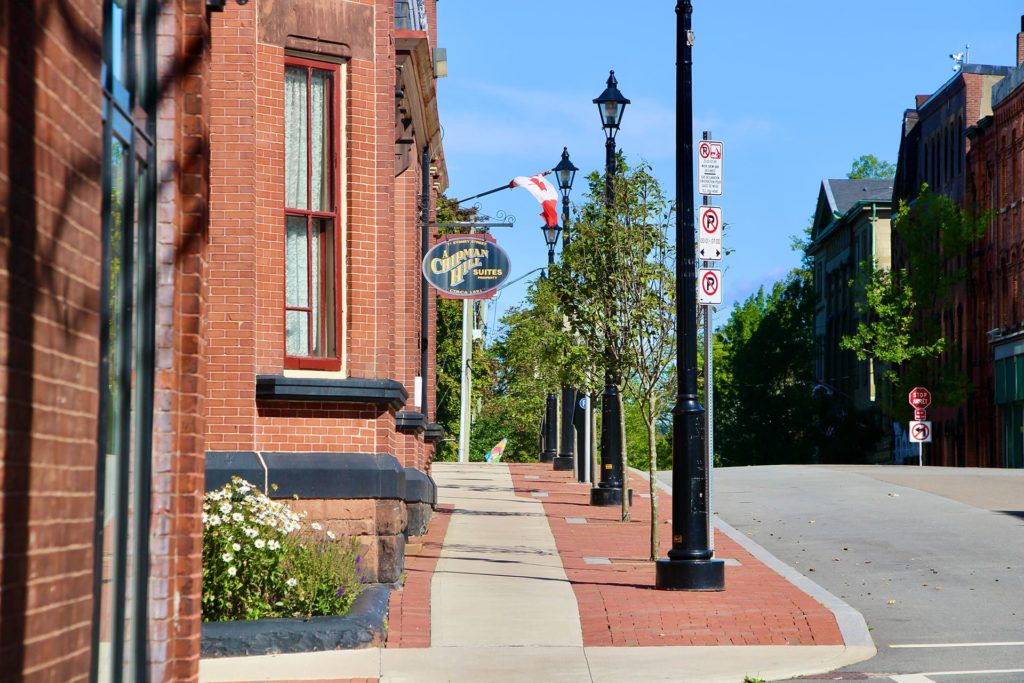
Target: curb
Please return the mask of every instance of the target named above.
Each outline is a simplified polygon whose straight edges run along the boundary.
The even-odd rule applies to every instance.
[[[776,557],[763,547],[716,515],[713,516],[715,526],[767,567],[784,578],[800,590],[810,596],[833,613],[846,647],[867,648],[873,651],[877,651],[863,615],[847,603]],[[672,496],[672,487],[658,479],[658,487]],[[634,468],[629,469],[648,481],[649,474]]]

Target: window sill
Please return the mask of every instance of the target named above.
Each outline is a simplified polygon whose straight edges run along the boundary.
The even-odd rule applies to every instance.
[[[397,381],[385,379],[360,379],[356,378],[336,379],[324,379],[300,377],[288,377],[280,375],[258,375],[256,379],[256,400],[311,401],[353,403],[369,403],[388,407],[397,411],[405,405],[408,395],[403,385]]]

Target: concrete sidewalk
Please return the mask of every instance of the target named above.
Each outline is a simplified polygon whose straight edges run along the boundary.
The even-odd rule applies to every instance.
[[[747,676],[773,680],[826,672],[872,657],[876,652],[858,613],[808,581],[799,587],[776,572],[786,567],[737,532],[718,533],[715,551],[728,561],[725,592],[699,594],[653,590],[653,566],[644,559],[649,536],[650,502],[640,494],[635,498],[634,523],[617,522],[617,510],[589,506],[589,489],[547,465],[434,464],[440,503],[452,505],[449,524],[430,584],[430,647],[374,649],[201,661],[201,681],[309,680],[452,681],[689,681],[739,683]],[[642,495],[647,484],[638,480],[632,486]],[[661,510],[671,510],[667,495],[661,498]],[[389,638],[401,643],[401,634],[393,630]]]

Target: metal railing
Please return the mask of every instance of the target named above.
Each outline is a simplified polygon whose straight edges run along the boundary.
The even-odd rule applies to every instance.
[[[428,24],[424,0],[395,0],[395,28],[402,30],[428,31]]]

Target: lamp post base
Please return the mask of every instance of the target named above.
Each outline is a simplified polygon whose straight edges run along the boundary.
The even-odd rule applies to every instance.
[[[663,559],[656,562],[656,589],[663,590],[677,590],[711,592],[724,590],[724,561],[712,559],[704,560],[677,560]]]
[[[574,456],[558,456],[553,459],[553,470],[558,471],[572,471],[574,466]]]
[[[591,489],[590,504],[596,506],[621,506],[622,502],[622,488],[618,488],[599,486]],[[633,499],[633,490],[629,489],[628,494],[629,500],[629,504],[632,505]]]
[[[556,453],[552,451],[545,451],[540,454],[539,458],[539,462],[544,463],[550,463],[556,458]]]

